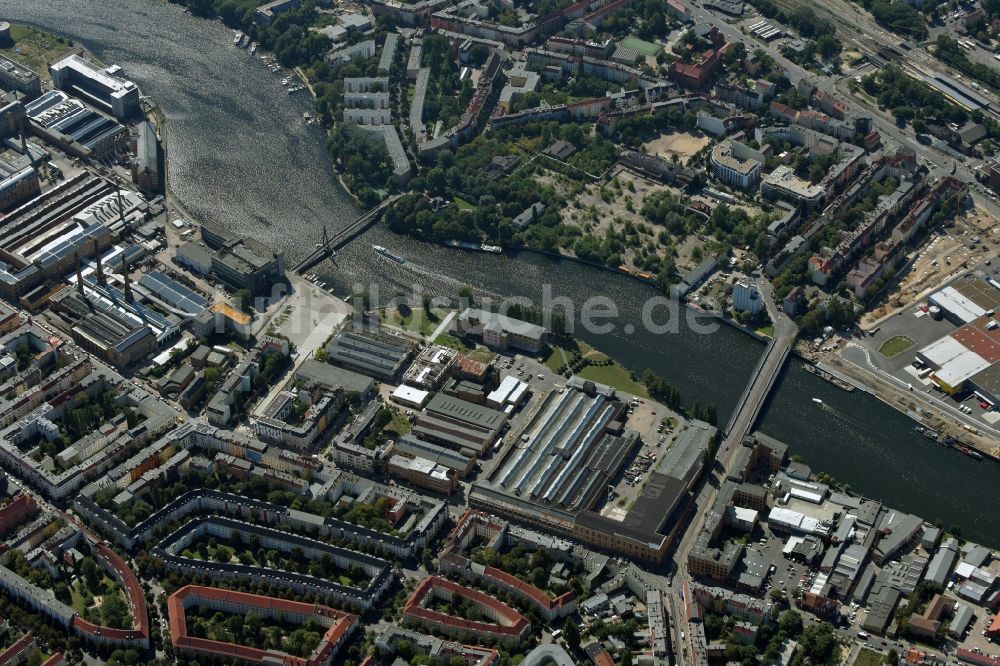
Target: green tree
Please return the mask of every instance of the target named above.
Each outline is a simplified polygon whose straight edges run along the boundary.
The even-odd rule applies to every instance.
[[[779,617],[779,628],[786,633],[786,635],[793,638],[799,635],[803,629],[803,623],[801,615],[797,611],[791,610],[785,610]]]
[[[233,297],[234,301],[239,309],[246,313],[252,313],[253,294],[250,290],[244,288],[234,292]]]
[[[577,624],[571,617],[567,617],[563,626],[563,638],[565,639],[566,643],[573,652],[579,652],[581,639],[579,628]]]

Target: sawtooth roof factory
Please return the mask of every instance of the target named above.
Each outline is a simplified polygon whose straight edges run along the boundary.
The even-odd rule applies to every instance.
[[[607,550],[654,562],[661,562],[675,535],[676,519],[687,500],[689,488],[702,471],[704,451],[708,450],[717,430],[695,420],[668,453],[660,471],[654,473],[627,514],[605,504],[607,485],[615,479],[640,442],[638,432],[623,429],[626,405],[618,399],[614,388],[572,377],[563,392],[552,391],[541,400],[519,431],[512,432],[513,443],[487,478],[473,484],[469,499],[471,506],[539,526]]]

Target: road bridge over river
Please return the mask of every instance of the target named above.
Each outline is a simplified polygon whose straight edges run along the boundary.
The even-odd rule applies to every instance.
[[[687,666],[690,655],[688,643],[679,637],[686,626],[683,600],[680,596],[684,581],[688,580],[687,559],[701,529],[707,508],[711,506],[722,482],[734,465],[744,437],[750,433],[788,358],[797,334],[797,327],[791,319],[779,311],[769,282],[761,280],[758,285],[774,326],[774,336],[763,353],[728,423],[722,432],[722,443],[719,449],[714,467],[704,477],[694,499],[693,519],[678,544],[674,556],[676,565],[671,592],[668,597],[675,633],[673,637],[678,666]]]

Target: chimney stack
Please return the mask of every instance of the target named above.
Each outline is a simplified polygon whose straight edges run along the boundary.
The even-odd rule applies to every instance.
[[[114,183],[116,190],[117,202],[120,222],[121,222],[124,228],[125,222],[121,190],[116,180]]]
[[[133,301],[133,297],[130,280],[128,262],[124,255],[122,257],[122,268],[124,279],[124,289],[126,300],[131,303]]]
[[[33,168],[36,168],[34,157],[30,151],[27,144],[27,135],[25,117],[22,115],[19,120],[19,129],[22,149],[29,158],[29,160]]]
[[[102,262],[97,240],[94,238],[93,246],[96,264],[96,271],[98,284],[103,286],[106,285],[105,275],[104,277]]]
[[[84,289],[82,271],[82,263],[78,253],[74,254],[76,263],[76,267],[77,287],[78,291],[81,296],[85,296]]]

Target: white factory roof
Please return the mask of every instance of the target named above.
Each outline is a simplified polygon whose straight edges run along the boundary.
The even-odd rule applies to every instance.
[[[783,548],[783,554],[787,555],[793,552],[797,546],[805,541],[804,537],[798,536],[791,536],[786,542]]]
[[[733,508],[734,515],[737,520],[744,523],[754,523],[757,521],[758,511],[753,509],[735,506]]]
[[[967,351],[967,348],[954,338],[949,335],[946,335],[938,340],[922,348],[919,353],[925,358],[928,363],[936,367],[942,367],[955,358]]]
[[[774,507],[770,512],[768,516],[768,522],[772,522],[787,526],[801,531],[809,533],[817,531],[819,524],[818,520],[801,513],[780,507]]]
[[[963,561],[956,568],[954,572],[957,577],[964,579],[970,578],[975,570],[975,567],[968,563]]]
[[[409,386],[404,384],[397,387],[391,395],[392,399],[400,403],[418,406],[422,406],[429,396],[429,392],[424,390]]]
[[[527,384],[518,379],[515,375],[507,375],[501,382],[498,387],[487,396],[487,401],[493,404],[516,403],[527,386]]]
[[[931,295],[929,301],[945,310],[964,323],[968,323],[984,315],[986,311],[980,306],[954,288],[949,286]]]
[[[118,94],[132,90],[136,87],[133,82],[110,75],[107,70],[103,70],[88,62],[75,53],[50,66],[51,69],[71,69],[85,77],[97,82],[108,89]]]
[[[957,387],[968,378],[989,367],[991,363],[986,359],[967,348],[963,353],[953,358],[933,374],[939,381],[951,387]]]
[[[797,487],[792,487],[789,491],[792,497],[804,500],[813,503],[818,504],[822,503],[824,497],[822,494]]]

